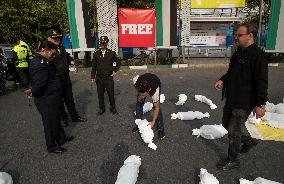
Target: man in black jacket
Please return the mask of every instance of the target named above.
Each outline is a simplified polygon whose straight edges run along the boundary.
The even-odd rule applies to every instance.
[[[92,83],[96,82],[97,86],[97,90],[99,102],[99,106],[100,110],[99,109],[98,115],[102,115],[105,111],[104,97],[105,89],[107,92],[109,97],[110,107],[110,111],[114,114],[118,114],[117,110],[116,110],[114,94],[114,82],[113,78],[116,74],[120,67],[120,62],[115,52],[108,49],[107,46],[109,40],[107,36],[102,36],[100,39],[101,48],[93,54],[93,59],[91,77],[91,81]]]
[[[69,113],[73,122],[84,122],[88,120],[79,116],[75,106],[72,88],[72,85],[69,73],[69,66],[70,64],[74,64],[73,58],[66,51],[63,45],[61,44],[62,36],[58,31],[59,30],[51,29],[46,32],[47,39],[51,42],[58,46],[57,54],[56,55],[54,61],[55,67],[56,65],[57,74],[61,80],[61,82],[63,89],[63,97],[62,102],[60,107],[61,119],[63,123],[66,127],[67,126],[69,125],[68,120],[68,114],[65,110],[65,107],[66,106]]]
[[[219,79],[215,84],[215,89],[220,90],[223,84],[222,97],[226,97],[226,102],[223,111],[222,125],[228,130],[229,141],[228,158],[225,160],[217,164],[217,167],[222,170],[228,170],[240,167],[239,154],[248,152],[253,147],[257,144],[256,140],[251,138],[245,127],[245,123],[249,115],[252,111],[255,113],[257,118],[263,117],[265,113],[263,107],[268,99],[267,100],[268,78],[268,65],[265,59],[265,57],[261,49],[254,44],[254,37],[258,31],[251,25],[243,24],[238,27],[235,37],[236,37],[236,41],[239,47],[234,53],[230,61],[229,68],[226,74]]]
[[[31,86],[32,88],[26,91],[28,98],[34,98],[34,102],[36,106],[42,117],[43,124],[44,128],[47,151],[50,153],[62,153],[66,151],[62,146],[65,143],[70,141],[75,138],[72,136],[66,136],[63,128],[60,122],[60,116],[59,109],[60,101],[62,98],[62,85],[60,84],[60,80],[56,74],[56,69],[53,61],[56,54],[57,46],[50,42],[44,41],[40,46],[38,54],[34,57],[30,63],[30,67],[29,69],[31,77]]]

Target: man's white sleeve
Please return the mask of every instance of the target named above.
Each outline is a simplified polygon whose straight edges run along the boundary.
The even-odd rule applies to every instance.
[[[159,101],[160,100],[160,96],[159,87],[158,87],[155,92],[153,96],[152,95],[152,100],[154,103]]]

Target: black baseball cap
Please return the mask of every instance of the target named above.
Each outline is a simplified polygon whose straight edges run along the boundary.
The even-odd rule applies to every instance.
[[[49,37],[54,38],[58,37],[62,37],[62,35],[57,31],[53,29],[49,30],[46,32],[46,37],[48,38]]]
[[[109,41],[108,37],[106,36],[102,36],[100,37],[100,41],[101,45],[103,43],[108,43]]]

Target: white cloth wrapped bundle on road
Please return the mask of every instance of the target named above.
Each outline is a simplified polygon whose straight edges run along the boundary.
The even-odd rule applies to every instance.
[[[115,183],[116,184],[134,184],[136,183],[139,171],[139,168],[141,164],[141,159],[140,157],[135,155],[130,155],[124,162],[124,164],[120,169],[118,173],[117,179]]]
[[[208,139],[217,139],[222,137],[226,135],[229,132],[221,125],[204,125],[199,128],[201,129],[193,129],[192,131],[192,135],[194,135],[198,137],[202,136],[203,138]]]
[[[268,112],[266,112],[264,117],[262,119],[264,122],[273,127],[276,128],[284,129],[284,114],[280,114]]]
[[[179,94],[181,95],[178,95],[178,102],[174,103],[177,105],[183,105],[187,100],[187,95],[183,94]]]
[[[265,179],[265,178],[258,177],[258,179],[257,177],[254,181],[250,181],[242,178],[238,181],[240,181],[240,184],[283,184],[278,182],[277,182]]]
[[[206,104],[209,105],[211,109],[215,109],[218,107],[212,102],[213,101],[204,96],[200,95],[195,95],[195,100]]]
[[[209,118],[210,116],[210,114],[208,112],[204,113],[197,111],[190,111],[186,112],[180,112],[171,114],[171,119],[189,120],[199,119],[206,118],[204,117]]]
[[[280,114],[284,114],[284,100],[283,98],[283,103],[278,103],[280,104],[275,105],[272,103],[266,102],[265,109],[267,112],[275,113]]]
[[[200,176],[200,180],[199,184],[219,184],[219,182],[216,177],[212,174],[208,173],[206,169],[201,168],[199,178]]]
[[[282,114],[284,114],[284,103],[279,103],[281,104],[276,105],[275,113]]]
[[[13,182],[12,178],[8,173],[4,172],[0,172],[0,184],[13,184]]]
[[[160,103],[164,103],[165,101],[165,96],[166,95],[162,94],[160,96]]]
[[[154,150],[158,149],[157,148],[157,146],[153,143],[154,133],[150,126],[148,121],[144,119],[145,120],[137,119],[136,118],[135,123],[138,126],[139,130],[140,133],[143,140],[147,145],[148,143],[148,147]]]
[[[284,129],[284,114],[279,114],[270,112],[266,112],[264,116],[264,117],[256,119],[255,115],[251,114],[248,119],[248,121],[249,123],[257,125],[260,124],[268,125],[275,128]]]
[[[275,106],[273,103],[266,102],[266,104],[264,108],[265,108],[266,112],[275,112],[276,107]]]

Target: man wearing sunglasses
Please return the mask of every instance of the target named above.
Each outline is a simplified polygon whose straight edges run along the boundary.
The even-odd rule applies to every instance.
[[[229,170],[240,167],[239,154],[242,153],[246,153],[257,144],[257,140],[251,138],[245,126],[245,123],[250,113],[253,112],[257,118],[263,117],[265,113],[263,107],[268,99],[267,97],[268,81],[268,65],[262,50],[254,44],[254,38],[257,33],[256,29],[251,25],[247,24],[241,24],[236,31],[235,40],[238,47],[232,56],[227,73],[220,78],[215,84],[215,89],[220,90],[223,85],[222,96],[222,100],[224,96],[226,99],[225,105],[223,111],[222,125],[228,130],[229,143],[228,158],[217,164],[217,167],[222,170]]]
[[[60,101],[62,98],[62,86],[60,80],[56,74],[56,68],[54,64],[54,59],[56,55],[57,50],[57,46],[50,42],[45,41],[40,44],[39,50],[35,57],[31,60],[29,69],[31,77],[31,90],[26,91],[28,99],[34,98],[34,102],[36,106],[42,117],[43,124],[44,128],[47,151],[50,153],[62,153],[67,150],[61,146],[66,143],[73,140],[75,138],[72,136],[66,136],[63,128],[60,122],[60,115],[59,111]]]
[[[47,40],[58,46],[58,48],[56,56],[54,60],[55,65],[57,70],[57,74],[60,78],[63,89],[63,98],[62,103],[60,107],[61,116],[61,120],[65,126],[69,126],[68,119],[68,114],[65,109],[65,107],[66,106],[69,113],[73,122],[83,122],[87,121],[86,119],[79,116],[75,106],[72,88],[72,84],[70,79],[69,70],[69,65],[75,64],[74,63],[73,58],[67,53],[64,47],[61,43],[62,37],[58,30],[53,29],[46,31]]]

